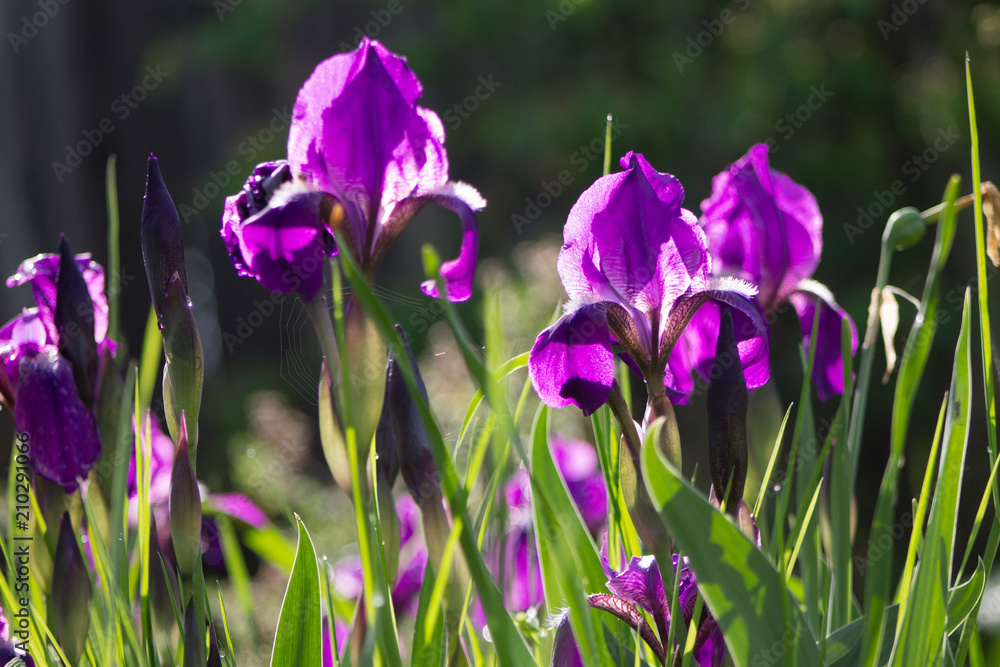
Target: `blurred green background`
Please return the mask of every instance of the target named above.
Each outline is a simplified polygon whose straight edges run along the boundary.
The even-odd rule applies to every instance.
[[[0,269],[9,276],[24,257],[55,250],[59,233],[106,265],[104,161],[116,153],[122,221],[122,275],[109,280],[121,294],[126,338],[136,354],[149,303],[138,240],[146,155],[154,152],[185,223],[189,282],[208,363],[203,432],[206,481],[227,488],[244,463],[230,437],[253,429],[255,392],[271,390],[311,418],[294,451],[321,463],[313,423],[318,354],[306,315],[291,299],[272,301],[263,287],[234,273],[218,233],[224,196],[235,193],[256,162],[284,157],[288,118],[298,89],[318,62],[369,35],[406,57],[425,87],[421,104],[438,112],[445,124],[452,177],[475,185],[490,203],[480,216],[481,256],[496,259],[495,269],[524,270],[510,258],[528,257],[539,238],[554,249],[567,212],[581,192],[601,174],[605,117],[615,115],[614,160],[630,150],[642,152],[657,169],[675,174],[686,187],[686,206],[697,213],[714,176],[756,142],[770,142],[772,165],[806,186],[816,195],[825,219],[823,259],[815,278],[827,284],[863,331],[884,220],[897,207],[935,205],[951,172],[970,176],[964,65],[968,51],[976,94],[984,179],[1000,178],[1000,4],[907,0],[891,2],[775,0],[663,3],[624,0],[319,2],[315,0],[170,0],[153,3],[69,0],[40,24],[40,2],[7,2],[0,7],[8,43],[0,60]],[[429,363],[449,353],[433,346],[441,311],[420,293],[420,244],[430,240],[448,257],[458,251],[458,224],[444,213],[426,210],[415,219],[382,265],[379,288]],[[944,315],[912,425],[900,505],[919,488],[938,405],[948,384],[962,293],[976,266],[970,213],[964,213],[944,284]],[[864,440],[858,497],[859,542],[863,544],[886,458],[892,385],[874,384]],[[772,348],[773,383],[756,414],[765,423],[797,397],[800,371],[797,325],[790,313],[776,324]],[[981,395],[977,393],[959,538],[964,540],[988,471]],[[920,297],[933,240],[932,230],[920,245],[896,257],[890,282]],[[520,298],[534,299],[541,327],[562,295],[552,263],[528,274]],[[685,445],[696,461],[705,407],[696,403],[680,413]],[[0,312],[6,320],[31,298],[23,291],[0,291]],[[318,485],[330,480],[325,467],[292,460]],[[903,303],[897,344],[904,342],[914,310]],[[461,307],[471,323],[480,317],[477,300]],[[866,232],[858,223],[863,210],[876,219]],[[462,412],[464,398],[437,410]],[[526,351],[537,328],[517,339]],[[836,409],[833,403],[817,408],[818,420]],[[571,182],[555,187],[565,170]]]

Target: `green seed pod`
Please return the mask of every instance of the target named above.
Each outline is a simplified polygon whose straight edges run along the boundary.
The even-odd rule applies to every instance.
[[[891,215],[886,225],[883,237],[883,242],[898,250],[908,249],[914,246],[923,238],[927,225],[926,221],[917,209],[912,207],[907,207],[896,211]]]

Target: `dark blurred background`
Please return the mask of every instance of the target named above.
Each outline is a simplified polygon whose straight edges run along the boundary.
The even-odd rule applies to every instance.
[[[206,350],[208,370],[203,441],[222,440],[245,422],[244,401],[255,389],[277,389],[306,411],[314,400],[316,353],[306,317],[290,298],[273,305],[263,287],[235,274],[218,233],[224,197],[237,191],[256,162],[285,156],[288,119],[298,89],[321,59],[352,47],[365,33],[405,56],[425,86],[421,104],[438,112],[445,124],[452,177],[474,184],[490,203],[480,216],[481,254],[507,262],[516,244],[560,232],[567,212],[582,190],[601,174],[605,117],[616,116],[613,154],[640,150],[656,168],[677,175],[687,188],[686,206],[697,212],[714,175],[760,140],[772,145],[771,163],[814,192],[825,218],[823,261],[815,277],[830,287],[862,331],[877,264],[881,229],[888,212],[909,204],[924,209],[939,201],[949,174],[960,173],[969,192],[969,135],[964,66],[968,51],[976,95],[984,179],[1000,177],[996,146],[1000,132],[1000,4],[907,0],[893,2],[774,0],[662,3],[627,0],[319,2],[315,0],[171,0],[157,3],[116,0],[6,0],[0,7],[6,42],[0,50],[0,271],[10,276],[25,257],[56,250],[59,233],[66,233],[74,248],[107,265],[105,163],[116,153],[121,213],[122,275],[108,279],[120,292],[125,337],[137,355],[149,303],[138,240],[146,155],[154,152],[184,221],[191,293]],[[914,415],[900,505],[918,492],[938,407],[949,380],[963,292],[976,267],[970,214],[965,213],[944,281],[942,323]],[[444,214],[425,210],[393,248],[379,276],[381,289],[421,350],[438,311],[420,293],[420,243],[431,240],[449,257],[458,250],[458,224]],[[865,534],[885,464],[892,388],[874,381],[859,482],[859,542]],[[796,399],[800,378],[795,317],[787,316],[775,329],[774,381],[781,408]],[[964,541],[988,471],[980,376],[959,539]],[[933,242],[933,229],[917,247],[897,256],[890,282],[920,297]],[[0,290],[0,319],[6,320],[31,298],[27,290]],[[904,342],[914,310],[904,302],[898,344]],[[462,307],[471,322],[478,317],[476,301]],[[859,224],[860,209],[875,218],[869,229]],[[834,402],[817,408],[818,418],[833,412]],[[701,410],[681,419],[701,423]],[[556,189],[563,170],[572,181]],[[216,474],[227,475],[223,454]]]

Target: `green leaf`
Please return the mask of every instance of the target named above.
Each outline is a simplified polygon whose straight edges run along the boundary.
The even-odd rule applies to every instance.
[[[549,611],[570,606],[570,621],[585,663],[591,664],[603,654],[604,643],[599,641],[590,620],[586,598],[587,593],[604,591],[607,580],[598,554],[585,525],[553,461],[547,438],[547,406],[541,405],[538,411],[532,431],[531,467],[532,501],[546,604]]]
[[[903,618],[894,653],[893,665],[929,664],[941,660],[946,644],[946,595],[952,567],[958,506],[970,426],[972,396],[970,334],[971,300],[968,288],[965,295],[961,328],[956,349],[944,431],[938,480],[922,547],[919,566],[909,599],[904,601],[901,611]]]
[[[981,600],[984,591],[986,578],[984,563],[979,559],[977,568],[968,581],[950,590],[948,597],[947,631],[949,635],[955,632],[978,606]]]
[[[865,607],[868,613],[868,627],[865,635],[864,664],[873,667],[880,652],[884,631],[884,610],[890,596],[893,541],[890,531],[898,493],[898,478],[912,409],[928,359],[937,328],[936,315],[940,298],[941,273],[954,241],[956,216],[954,204],[957,198],[960,179],[956,174],[950,180],[945,193],[945,206],[938,223],[937,235],[920,308],[912,326],[902,356],[896,383],[891,420],[890,455],[883,477],[869,539],[869,561],[872,565],[866,575]],[[882,550],[883,534],[890,537],[888,549]]]
[[[298,544],[294,562],[280,612],[271,659],[270,667],[294,667],[322,664],[321,597],[319,574],[313,543],[301,519],[296,517],[298,528]]]
[[[800,665],[817,665],[820,661],[814,638],[781,576],[763,552],[670,466],[654,447],[644,446],[642,452],[642,469],[649,494],[681,551],[686,554],[697,576],[698,588],[722,631],[734,663],[738,666],[756,664],[762,659],[771,664]]]
[[[430,563],[425,566],[414,629],[412,648],[412,664],[417,664],[431,666],[442,665],[445,655],[445,645],[444,624],[439,620],[428,634],[427,622],[432,590],[435,583],[434,571]],[[426,638],[430,633],[430,639]]]

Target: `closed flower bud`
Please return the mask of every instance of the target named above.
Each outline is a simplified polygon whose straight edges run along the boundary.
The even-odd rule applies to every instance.
[[[53,321],[58,333],[58,347],[61,355],[72,363],[74,379],[81,399],[88,406],[92,405],[98,364],[98,348],[95,339],[95,309],[85,277],[66,239],[60,237],[59,271],[56,286],[56,298]]]
[[[167,283],[160,324],[166,361],[163,382],[164,409],[169,432],[175,442],[179,440],[178,417],[182,412],[186,413],[191,450],[197,449],[198,419],[201,402],[204,373],[203,350],[191,308],[181,277],[175,273]]]
[[[169,521],[176,560],[181,574],[186,576],[191,574],[201,555],[201,540],[202,512],[200,494],[195,473],[190,462],[186,424],[186,415],[181,413],[180,432],[171,473],[169,499]]]
[[[72,666],[78,664],[84,651],[89,625],[90,606],[92,597],[91,584],[86,564],[81,554],[69,515],[66,511],[61,518],[59,535],[55,553],[52,576],[52,588],[49,626]]]
[[[428,435],[416,406],[406,384],[404,376],[399,364],[408,363],[416,375],[418,389],[424,401],[427,402],[427,393],[417,365],[401,327],[397,324],[397,330],[403,338],[404,349],[393,353],[388,365],[386,376],[385,405],[383,412],[383,421],[385,425],[381,430],[381,439],[376,443],[379,456],[397,460],[399,469],[411,495],[421,508],[429,502],[440,506],[442,499],[439,474],[433,458]]]
[[[185,630],[184,637],[184,656],[183,667],[200,667],[207,664],[204,633],[205,627],[198,621],[193,597],[186,606],[184,617]]]
[[[152,300],[158,316],[162,314],[162,308],[168,282],[174,274],[178,274],[186,292],[187,285],[182,242],[182,228],[177,211],[164,183],[155,157],[151,154],[148,159],[146,185],[141,218],[141,239],[143,259]]]
[[[927,225],[926,221],[917,209],[912,207],[907,207],[896,211],[891,215],[886,225],[883,237],[883,242],[890,247],[901,250],[913,247],[923,238]]]
[[[708,454],[711,477],[716,498],[725,500],[728,512],[734,513],[738,502],[742,499],[747,469],[747,390],[734,332],[731,314],[727,309],[722,315],[716,353],[707,394],[708,414]]]
[[[342,391],[349,393],[352,418],[357,440],[360,465],[365,463],[380,418],[386,379],[386,365],[387,351],[376,324],[357,302],[352,300],[348,305],[345,320],[343,363],[348,367],[347,386],[341,387]]]
[[[353,491],[350,463],[345,436],[336,404],[333,397],[332,384],[326,359],[322,363],[319,387],[318,402],[320,437],[323,450],[326,460],[336,483],[351,498]]]

